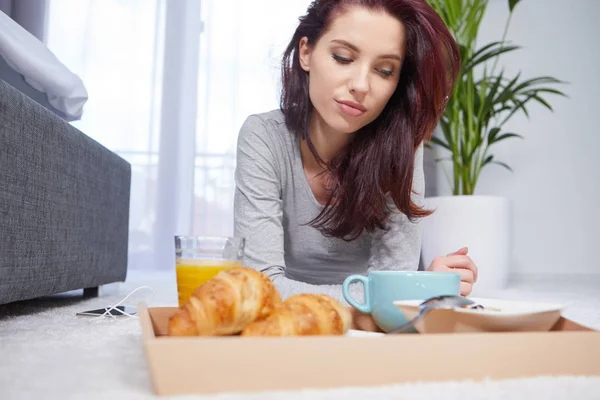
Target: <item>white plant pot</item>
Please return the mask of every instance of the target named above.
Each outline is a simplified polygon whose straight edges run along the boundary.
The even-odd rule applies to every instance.
[[[443,196],[429,197],[425,199],[426,209],[435,210],[433,214],[423,219],[424,231],[422,250],[422,255],[425,268],[429,266],[435,257],[444,256],[465,246],[469,249],[468,255],[472,258],[478,268],[479,273],[477,281],[473,287],[473,296],[493,296],[493,292],[505,287],[508,281],[511,253],[511,229],[510,206],[508,199],[502,197],[473,195],[475,196]]]

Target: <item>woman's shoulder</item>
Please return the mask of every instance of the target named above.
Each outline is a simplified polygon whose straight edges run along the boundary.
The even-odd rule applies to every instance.
[[[247,119],[254,119],[262,121],[266,123],[285,124],[285,117],[283,113],[280,109],[275,109],[260,113],[255,113],[250,115]]]
[[[257,141],[278,152],[288,149],[292,144],[292,136],[286,126],[284,114],[278,109],[273,110],[261,113],[256,113],[249,115],[243,123],[239,135],[240,142],[255,142]]]
[[[243,123],[240,134],[250,132],[257,133],[277,131],[285,129],[285,118],[281,110],[277,109],[261,113],[255,113],[248,116]]]

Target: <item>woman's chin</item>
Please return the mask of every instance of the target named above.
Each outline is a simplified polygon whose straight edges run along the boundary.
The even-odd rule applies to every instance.
[[[328,124],[332,130],[344,134],[350,134],[354,133],[358,130],[364,125],[357,121],[352,121],[348,119],[338,115],[331,118]]]

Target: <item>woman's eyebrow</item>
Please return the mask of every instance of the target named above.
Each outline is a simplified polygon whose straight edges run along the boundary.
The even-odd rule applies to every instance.
[[[345,40],[339,39],[334,39],[330,41],[333,43],[337,43],[345,46],[358,53],[360,53],[360,51],[358,47],[357,47],[353,44]],[[388,54],[380,56],[380,58],[389,59],[393,59],[401,62],[402,58],[398,55],[394,54]]]

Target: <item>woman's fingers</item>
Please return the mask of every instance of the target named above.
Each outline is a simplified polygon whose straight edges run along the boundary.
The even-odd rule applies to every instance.
[[[467,247],[463,247],[458,250],[452,253],[450,253],[446,256],[457,255],[467,255],[468,253],[468,249]]]
[[[469,256],[465,255],[453,255],[451,256],[440,257],[441,260],[439,260],[441,263],[449,267],[453,267],[468,268],[473,270],[476,269],[475,265]]]
[[[463,296],[468,296],[472,291],[473,284],[468,282],[462,281],[460,284],[460,294]]]
[[[440,272],[452,272],[460,275],[460,291],[463,296],[469,295],[472,291],[473,283],[477,281],[478,270],[477,267],[470,257],[464,254],[456,254],[466,250],[465,247],[450,255],[437,257],[434,259],[428,270]]]
[[[474,262],[467,256],[468,252],[468,248],[464,247],[455,252],[448,254],[443,262],[449,270],[460,275],[461,279],[460,288],[460,294],[463,296],[467,296],[472,293],[473,284],[477,278],[477,268]]]
[[[352,316],[352,324],[351,329],[356,329],[365,331],[376,332],[383,332],[375,323],[371,315],[369,314],[364,314],[355,308],[351,306],[348,307]]]
[[[455,273],[460,275],[461,282],[465,282],[471,284],[475,282],[475,276],[474,272],[470,269],[466,268],[454,267],[449,267],[443,264],[439,264],[433,265],[432,263],[432,267],[428,271],[439,272],[450,272]]]
[[[458,273],[460,276],[462,282],[473,283],[475,282],[474,275],[474,274],[471,270],[467,269],[457,268],[451,268],[451,272]]]
[[[438,257],[432,262],[432,266],[437,265],[441,266],[445,266],[449,268],[454,268],[467,269],[473,272],[474,280],[475,282],[477,279],[478,271],[477,267],[470,257],[465,255],[451,255],[453,256]]]

